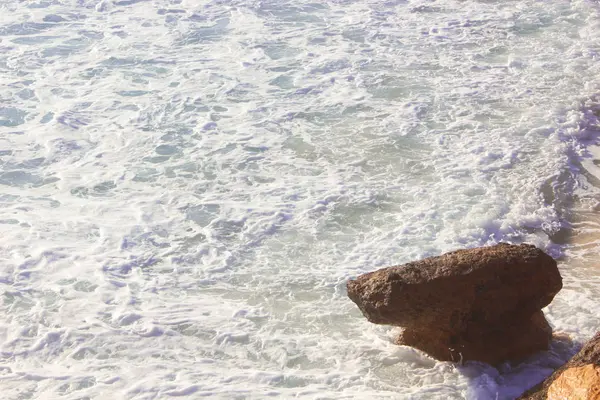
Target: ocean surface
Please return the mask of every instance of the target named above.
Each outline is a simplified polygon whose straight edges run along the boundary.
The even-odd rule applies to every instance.
[[[492,0],[0,0],[0,392],[3,399],[244,399],[281,398],[330,399],[512,399],[551,372],[600,328],[600,154],[597,143],[600,132],[600,2],[589,0],[520,1]],[[556,341],[549,352],[497,368],[472,362],[461,366],[437,362],[412,349],[393,345],[394,328],[370,325],[346,295],[345,282],[361,273],[461,248],[501,243],[534,243],[559,259],[565,287],[545,313],[550,322],[566,339]]]

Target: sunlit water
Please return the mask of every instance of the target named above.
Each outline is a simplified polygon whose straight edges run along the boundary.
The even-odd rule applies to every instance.
[[[2,0],[0,8],[0,390],[6,399],[154,399],[174,396],[228,398],[281,398],[512,399],[552,370],[574,351],[575,346],[557,340],[550,352],[498,369],[475,363],[460,366],[436,362],[413,349],[392,345],[393,329],[370,325],[345,295],[345,281],[361,273],[455,249],[504,242],[532,242],[560,259],[566,287],[546,311],[552,325],[577,343],[590,337],[600,326],[597,250],[600,239],[600,187],[595,180],[594,146],[598,129],[595,95],[600,92],[600,5],[593,1],[332,0],[319,2],[278,0],[66,0],[28,1]]]

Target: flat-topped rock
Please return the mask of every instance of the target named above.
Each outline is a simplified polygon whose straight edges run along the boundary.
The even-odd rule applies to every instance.
[[[471,324],[494,324],[509,319],[529,317],[535,312],[548,305],[562,287],[562,279],[554,259],[533,245],[518,245],[500,244],[495,246],[456,251],[399,266],[390,267],[362,275],[347,283],[348,296],[355,302],[369,321],[373,323],[400,326],[441,326],[455,330],[465,329]]]

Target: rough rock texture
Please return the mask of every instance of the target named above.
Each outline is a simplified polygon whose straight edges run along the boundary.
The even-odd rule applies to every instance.
[[[460,362],[468,360],[475,360],[495,364],[508,360],[520,359],[527,355],[540,351],[547,350],[552,336],[552,331],[545,318],[542,311],[538,311],[530,317],[515,321],[503,321],[506,325],[482,327],[462,332],[449,332],[436,329],[430,330],[405,328],[396,340],[397,344],[406,345],[420,349],[438,360]]]
[[[495,363],[510,359],[519,358],[547,348],[551,337],[551,330],[540,310],[551,302],[556,293],[562,288],[562,280],[554,259],[532,245],[518,245],[500,244],[495,246],[457,251],[400,266],[390,267],[362,275],[347,283],[348,295],[358,306],[367,319],[374,323],[405,327],[397,342],[419,348],[439,360],[476,360]]]
[[[526,400],[561,400],[565,399],[572,400],[600,400],[600,333],[598,333],[568,362],[555,372],[548,378],[522,395],[519,399]]]
[[[520,317],[527,317],[549,304],[553,297],[562,287],[562,281],[554,259],[534,246],[500,244],[496,246],[457,251],[400,266],[386,268],[359,276],[356,280],[351,280],[347,283],[348,295],[358,306],[371,323],[401,326],[424,325],[429,326],[447,326],[453,329],[467,328],[470,323],[488,323]]]

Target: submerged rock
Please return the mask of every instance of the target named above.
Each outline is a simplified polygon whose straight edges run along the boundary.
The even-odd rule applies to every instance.
[[[413,346],[440,360],[458,361],[463,360],[477,360],[494,364],[511,359],[518,359],[547,348],[551,337],[551,330],[540,309],[548,305],[562,286],[562,280],[554,259],[533,245],[518,245],[500,244],[495,246],[456,251],[399,266],[386,268],[362,275],[347,283],[348,295],[358,306],[367,319],[374,323],[404,327],[397,343]]]
[[[561,400],[565,399],[572,400],[600,400],[600,333],[598,333],[567,363],[548,378],[519,397],[520,400]]]
[[[419,349],[439,360],[459,362],[473,360],[495,364],[508,360],[519,359],[536,352],[547,350],[552,336],[552,330],[545,318],[542,311],[538,311],[531,316],[523,319],[511,320],[505,320],[501,325],[491,326],[475,326],[464,331],[449,332],[438,329],[432,330],[405,328],[396,340],[396,344],[411,346]]]

